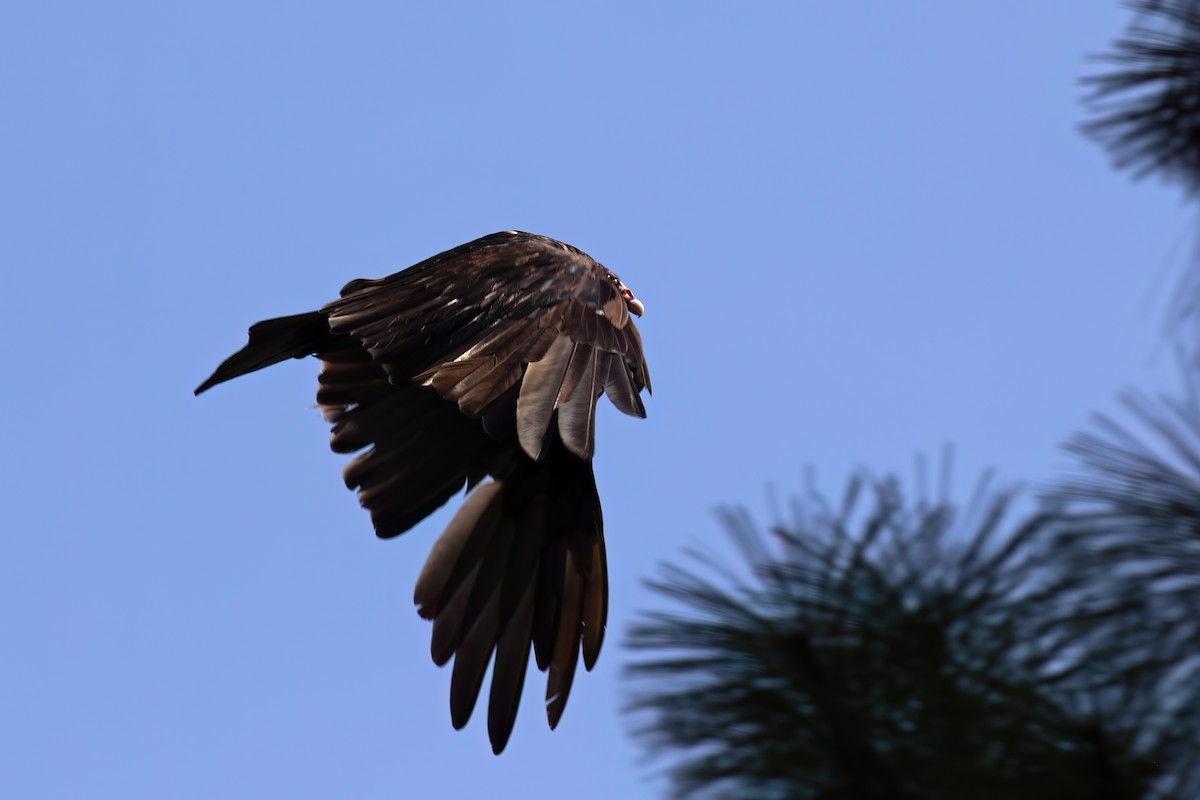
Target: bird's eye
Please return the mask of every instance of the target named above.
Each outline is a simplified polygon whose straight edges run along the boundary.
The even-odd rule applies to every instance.
[[[610,279],[613,284],[619,286],[620,282],[619,278],[614,274],[610,273]]]

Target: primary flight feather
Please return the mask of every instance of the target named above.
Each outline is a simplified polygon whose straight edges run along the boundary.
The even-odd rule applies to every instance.
[[[603,393],[624,413],[645,417],[640,391],[651,387],[641,341],[630,315],[641,316],[645,308],[615,274],[576,248],[544,236],[508,230],[469,242],[383,279],[350,281],[337,299],[317,311],[260,322],[249,329],[249,343],[219,366],[195,392],[288,359],[314,355],[322,361],[316,402],[332,427],[330,448],[339,453],[359,453],[344,468],[345,485],[357,491],[379,537],[392,538],[411,528],[466,486],[469,494],[429,554],[413,593],[420,615],[433,621],[431,654],[440,666],[452,659],[451,716],[455,728],[465,725],[475,706],[489,660],[495,660],[488,706],[489,737],[496,754],[505,748],[515,719],[531,647],[539,669],[547,672],[546,708],[550,727],[556,727],[567,701],[579,654],[590,671],[601,648],[607,612],[607,579],[602,517],[592,470],[596,403]]]

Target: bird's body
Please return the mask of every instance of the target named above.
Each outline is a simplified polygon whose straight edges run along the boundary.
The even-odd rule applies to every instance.
[[[639,392],[650,385],[640,339],[630,317],[643,307],[615,275],[581,251],[547,237],[511,231],[485,236],[383,279],[351,281],[336,300],[314,312],[260,322],[250,329],[250,344],[224,362],[195,392],[292,357],[317,356],[322,364],[316,401],[332,428],[331,449],[342,454],[362,451],[344,469],[345,484],[358,492],[379,537],[394,537],[414,526],[466,485],[469,495],[431,551],[413,593],[421,615],[434,621],[431,652],[439,666],[454,657],[451,691],[452,722],[464,726],[476,702],[488,661],[496,653],[487,722],[494,751],[501,752],[511,734],[532,643],[538,668],[548,672],[546,704],[550,727],[556,726],[567,700],[580,650],[590,670],[602,643],[607,606],[607,580],[602,518],[591,466],[596,402],[603,393],[624,413],[645,417]]]

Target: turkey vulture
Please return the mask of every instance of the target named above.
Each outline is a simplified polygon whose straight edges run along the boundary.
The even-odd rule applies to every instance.
[[[340,454],[361,451],[344,469],[344,481],[370,513],[376,534],[384,539],[404,534],[466,485],[468,496],[431,550],[414,589],[419,615],[433,621],[431,653],[438,666],[454,658],[450,697],[452,724],[461,729],[473,711],[488,663],[496,653],[488,710],[489,739],[497,755],[505,747],[514,723],[531,647],[539,669],[547,672],[546,707],[550,728],[557,726],[567,700],[581,649],[586,670],[593,667],[602,644],[607,610],[607,574],[601,509],[591,466],[596,404],[602,393],[627,415],[646,416],[639,390],[651,387],[640,338],[631,318],[645,309],[616,275],[578,249],[544,236],[510,231],[489,235],[435,256],[387,278],[351,280],[334,301],[313,312],[263,321],[249,328],[249,343],[219,366],[194,392],[288,359],[314,355],[322,361],[316,402],[331,427],[331,448]]]

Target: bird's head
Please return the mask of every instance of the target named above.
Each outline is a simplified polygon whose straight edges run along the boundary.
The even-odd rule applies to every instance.
[[[625,300],[629,311],[636,316],[640,317],[644,314],[645,308],[642,302],[637,299],[629,288],[625,286],[616,274],[609,271],[608,273],[611,280],[616,287],[618,292]]]

